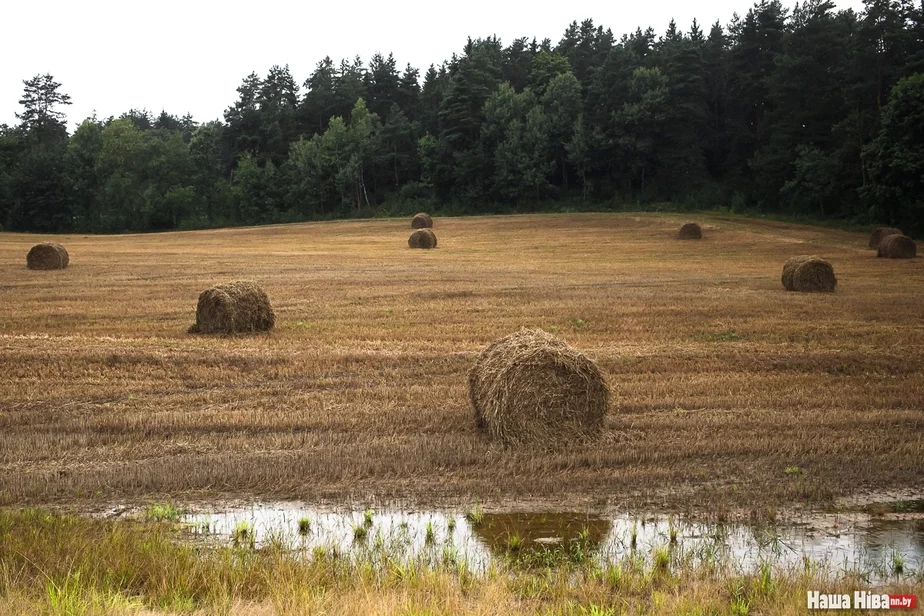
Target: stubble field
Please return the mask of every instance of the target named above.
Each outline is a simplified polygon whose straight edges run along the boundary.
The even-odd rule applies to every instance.
[[[0,233],[0,505],[273,497],[337,502],[395,499],[416,505],[477,501],[490,506],[651,508],[712,513],[769,511],[790,506],[828,507],[842,496],[924,488],[924,260],[877,260],[864,234],[733,217],[701,216],[705,237],[699,242],[672,239],[683,218],[671,215],[580,214],[436,219],[437,250],[408,250],[408,220],[373,220],[130,236],[61,236],[72,262],[64,272],[27,271],[24,255],[42,236]],[[484,345],[523,326],[543,327],[598,361],[614,393],[600,443],[555,451],[506,450],[476,432],[467,391],[467,371]],[[214,337],[188,335],[200,290],[233,279],[254,279],[268,292],[277,314],[277,328],[266,336]],[[839,284],[835,294],[789,294],[779,282],[782,263],[796,254],[819,254],[833,263]]]

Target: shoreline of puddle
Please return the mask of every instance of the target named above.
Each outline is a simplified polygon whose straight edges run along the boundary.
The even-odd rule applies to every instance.
[[[459,509],[390,507],[381,503],[369,509],[320,505],[298,501],[226,502],[210,507],[200,502],[179,511],[177,519],[189,541],[260,548],[272,545],[311,558],[331,556],[380,561],[412,561],[424,564],[454,563],[481,572],[495,563],[595,562],[601,565],[621,563],[628,558],[650,565],[658,555],[682,566],[724,563],[745,574],[767,566],[825,571],[837,575],[858,574],[871,583],[924,578],[924,498],[883,502],[870,502],[836,513],[791,512],[773,521],[719,521],[667,514],[517,511],[475,508],[475,516]],[[144,518],[149,508],[123,505],[102,512],[102,517]]]

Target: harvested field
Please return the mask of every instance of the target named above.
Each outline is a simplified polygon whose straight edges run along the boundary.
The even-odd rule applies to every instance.
[[[570,214],[440,219],[441,250],[408,251],[406,218],[129,236],[55,236],[80,258],[65,271],[38,277],[21,265],[24,253],[47,236],[10,234],[0,241],[0,503],[13,504],[234,496],[341,500],[396,497],[419,503],[479,500],[482,504],[545,501],[560,507],[581,505],[748,511],[793,504],[826,505],[836,496],[924,486],[924,303],[924,260],[879,260],[867,248],[869,235],[734,217],[700,216],[710,231],[708,243],[664,242],[684,221],[667,215]],[[507,449],[483,437],[473,423],[466,376],[479,352],[489,343],[524,326],[542,328],[596,359],[614,394],[597,446],[541,455]],[[277,326],[267,335],[236,338],[186,336],[196,297],[215,280],[256,279],[272,298]],[[780,264],[793,254],[821,254],[837,264],[837,294],[789,294],[780,286]]]

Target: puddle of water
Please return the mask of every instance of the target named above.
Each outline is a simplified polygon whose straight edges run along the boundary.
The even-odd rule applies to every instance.
[[[311,557],[320,551],[375,560],[463,563],[473,570],[484,570],[493,560],[513,557],[521,563],[592,559],[602,563],[616,563],[633,556],[650,563],[656,550],[669,550],[674,562],[726,564],[741,572],[753,572],[764,564],[802,569],[808,563],[834,574],[858,572],[872,582],[924,574],[924,519],[880,519],[863,515],[817,515],[805,521],[765,526],[745,524],[680,521],[662,516],[639,518],[627,515],[605,517],[578,513],[554,514],[485,513],[471,520],[464,514],[434,511],[329,512],[293,503],[264,503],[214,512],[185,514],[181,519],[195,533],[222,541],[237,540],[260,548],[273,542]]]

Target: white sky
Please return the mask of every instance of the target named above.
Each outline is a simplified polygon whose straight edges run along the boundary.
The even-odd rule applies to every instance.
[[[0,123],[15,124],[25,79],[50,72],[74,104],[64,108],[70,129],[95,111],[99,117],[117,116],[133,108],[146,108],[156,115],[163,109],[178,116],[189,112],[199,122],[222,118],[223,111],[237,99],[236,88],[251,71],[263,76],[273,64],[288,65],[298,84],[303,83],[326,54],[336,61],[359,54],[367,64],[373,52],[394,53],[400,70],[409,62],[423,73],[431,63],[438,64],[463,48],[466,39],[497,35],[505,45],[519,37],[550,38],[556,45],[570,22],[592,18],[595,24],[610,28],[616,36],[650,26],[662,35],[672,17],[685,32],[696,17],[705,30],[718,19],[725,26],[736,11],[744,15],[753,3],[747,0],[672,0],[626,1],[578,0],[532,4],[482,0],[443,3],[419,0],[312,2],[265,0],[251,3],[165,0],[155,3],[106,0],[48,0],[41,2],[7,0],[0,5],[0,20],[4,25],[0,43]],[[838,8],[862,9],[862,0],[838,0]]]

